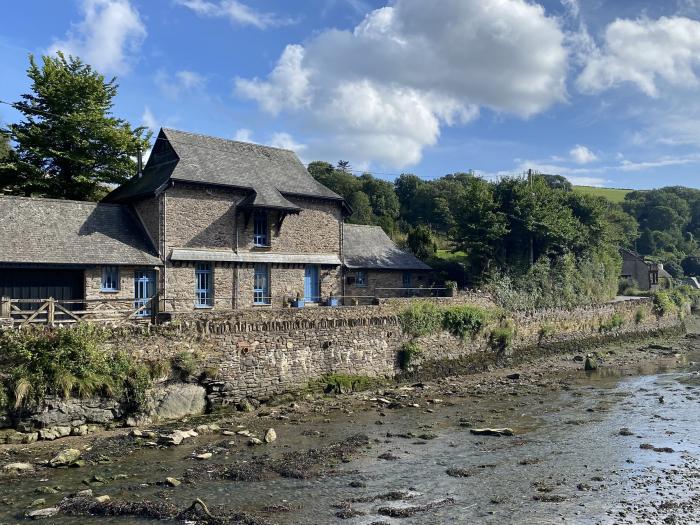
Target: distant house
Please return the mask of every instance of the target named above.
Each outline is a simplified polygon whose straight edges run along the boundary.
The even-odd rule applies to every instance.
[[[652,263],[645,261],[642,256],[628,249],[621,249],[621,253],[623,261],[621,277],[633,281],[638,286],[640,290],[655,290],[659,288],[667,288],[672,282],[672,276],[663,268],[663,264],[659,263]]]
[[[418,287],[428,283],[429,267],[395,247],[379,228],[344,225],[343,221],[351,212],[344,199],[312,178],[293,151],[165,129],[161,129],[144,171],[113,191],[100,203],[9,197],[0,198],[0,295],[16,298],[98,299],[119,298],[137,305],[158,294],[160,310],[170,311],[218,310],[282,305],[298,297],[308,303],[322,303],[332,296],[351,295],[346,291],[347,273],[354,275],[353,294],[359,272],[364,271],[373,284],[362,290],[368,293],[395,287]],[[362,262],[358,254],[370,255]]]
[[[411,254],[399,249],[388,236],[381,227],[350,224],[343,224],[343,260],[345,268],[345,296],[402,296],[409,289],[429,287],[431,283],[431,267],[421,261]]]

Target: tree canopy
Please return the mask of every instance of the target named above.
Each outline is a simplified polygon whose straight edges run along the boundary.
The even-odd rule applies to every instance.
[[[149,147],[150,134],[144,127],[132,128],[128,122],[112,115],[113,100],[117,93],[118,86],[114,78],[109,81],[78,58],[65,56],[60,52],[55,56],[44,56],[39,65],[31,54],[27,73],[31,81],[31,92],[23,95],[14,106],[22,115],[22,121],[8,126],[3,132],[15,145],[13,154],[0,160],[0,191],[11,194],[83,200],[95,200],[104,195],[111,185],[123,183],[136,173],[135,155]]]

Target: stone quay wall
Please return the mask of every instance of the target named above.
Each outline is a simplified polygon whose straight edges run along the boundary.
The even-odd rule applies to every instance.
[[[164,376],[149,393],[145,410],[138,414],[129,413],[115,399],[63,399],[48,398],[39,406],[11,419],[0,415],[0,428],[14,427],[0,432],[0,443],[26,443],[38,439],[53,439],[67,435],[80,435],[117,424],[135,425],[178,418],[228,405],[268,399],[274,396],[306,387],[309,382],[330,374],[383,378],[432,376],[464,372],[463,359],[482,354],[495,356],[497,352],[490,341],[491,331],[498,327],[511,330],[512,340],[506,352],[514,354],[543,346],[549,351],[566,350],[574,344],[581,348],[610,340],[640,337],[682,328],[682,313],[657,316],[650,298],[580,308],[544,310],[526,313],[503,313],[474,337],[463,339],[441,329],[418,338],[405,333],[400,315],[411,302],[403,299],[391,299],[372,306],[259,309],[177,313],[170,322],[160,325],[119,326],[111,328],[105,350],[123,350],[144,361],[167,361],[183,353],[192,353],[197,369],[186,383]],[[495,307],[488,297],[472,293],[430,300],[441,308],[464,304],[487,308]],[[407,371],[401,368],[399,356],[409,342],[422,349]]]
[[[262,399],[304,387],[311,381],[332,373],[383,378],[393,378],[401,373],[398,356],[407,341],[415,342],[421,349],[420,362],[459,359],[478,352],[495,352],[490,343],[490,330],[500,325],[511,328],[513,336],[508,349],[511,353],[541,345],[555,346],[560,343],[650,334],[682,326],[681,315],[657,316],[650,298],[570,309],[558,309],[509,314],[473,338],[462,339],[444,330],[416,338],[404,333],[399,317],[407,303],[401,300],[387,301],[380,305],[330,308],[244,310],[221,313],[185,313],[175,316],[169,324],[149,328],[146,332],[125,332],[115,337],[114,344],[144,359],[166,359],[182,352],[192,352],[210,379],[206,386],[210,405],[238,403],[247,398]],[[435,300],[439,305],[472,304],[476,298],[469,294]],[[489,304],[482,296],[476,302],[481,306]]]

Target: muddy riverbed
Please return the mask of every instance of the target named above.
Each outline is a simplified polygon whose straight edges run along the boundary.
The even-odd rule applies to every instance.
[[[154,430],[188,429],[213,422],[221,428],[186,440],[176,446],[155,446],[156,436],[131,437],[127,431],[0,448],[0,466],[13,462],[32,462],[34,471],[0,477],[0,523],[17,523],[33,510],[63,505],[63,510],[44,523],[163,523],[162,517],[174,522],[311,524],[564,523],[598,524],[619,523],[700,523],[700,410],[700,337],[691,335],[643,344],[619,344],[600,349],[602,360],[599,370],[585,373],[580,355],[570,354],[542,358],[516,368],[495,370],[480,374],[329,397],[289,400],[276,406],[262,406],[251,414],[237,413],[194,419]],[[41,465],[58,451],[69,447],[81,450],[85,465],[78,468],[51,468]],[[474,436],[469,429],[511,427],[514,436]],[[261,438],[273,427],[278,438],[269,444],[249,445],[250,434]],[[94,497],[64,499],[89,488]],[[198,498],[207,506],[208,516],[201,505],[183,513]],[[95,505],[94,496],[110,496],[110,501]],[[126,515],[89,516],[86,512]]]

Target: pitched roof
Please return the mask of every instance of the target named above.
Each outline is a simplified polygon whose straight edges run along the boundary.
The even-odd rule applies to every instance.
[[[380,226],[343,224],[343,254],[345,266],[349,268],[375,269],[412,270],[431,270],[432,268],[412,255],[398,248]]]
[[[309,173],[293,151],[190,133],[163,127],[158,136],[159,140],[168,141],[177,158],[165,163],[158,163],[149,158],[142,177],[133,179],[108,195],[106,201],[123,202],[154,194],[170,180],[193,182],[221,185],[252,190],[252,194],[246,201],[247,205],[295,210],[300,209],[283,195],[296,195],[325,198],[342,201],[341,197],[315,180]]]
[[[83,265],[103,264],[120,265],[159,265],[161,262],[140,222],[128,205],[122,205],[64,200],[1,196],[0,204],[0,263],[66,264]]]

